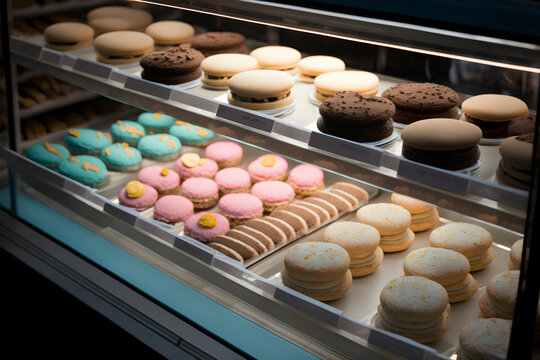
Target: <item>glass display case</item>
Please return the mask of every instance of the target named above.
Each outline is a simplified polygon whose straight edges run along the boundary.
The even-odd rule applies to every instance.
[[[491,278],[509,270],[510,252],[517,240],[524,238],[515,309],[505,316],[513,321],[507,358],[524,359],[537,352],[534,341],[539,286],[536,244],[531,240],[537,238],[538,160],[536,113],[540,95],[538,30],[527,26],[519,33],[494,25],[493,18],[459,31],[449,30],[455,19],[444,22],[427,12],[422,20],[397,11],[390,16],[381,9],[363,9],[344,3],[334,8],[324,2],[272,3],[261,1],[178,1],[148,2],[77,1],[39,2],[26,6],[6,1],[2,6],[2,61],[5,122],[0,120],[0,140],[4,147],[0,160],[1,246],[49,277],[166,357],[189,356],[202,358],[366,358],[455,359],[460,351],[459,334],[468,323],[483,316],[478,304]],[[355,141],[349,134],[331,135],[323,126],[315,85],[294,75],[291,92],[294,99],[282,108],[258,111],[230,104],[230,90],[205,86],[199,79],[171,85],[145,79],[139,61],[122,64],[100,63],[95,46],[61,52],[45,44],[44,28],[57,22],[86,22],[90,9],[110,5],[135,8],[151,14],[153,21],[178,20],[192,25],[196,35],[212,31],[242,33],[248,51],[272,44],[296,48],[302,56],[329,55],[343,60],[348,70],[359,70],[375,75],[377,96],[400,83],[432,83],[449,87],[459,95],[454,117],[457,123],[468,122],[460,104],[480,94],[503,94],[521,100],[529,113],[519,115],[526,129],[515,136],[529,136],[530,155],[510,182],[503,174],[504,159],[501,144],[508,136],[478,136],[479,160],[464,169],[449,170],[404,157],[402,134],[409,125],[394,121],[390,135],[369,143]],[[317,216],[313,224],[294,212],[279,231],[282,241],[270,236],[275,226],[259,229],[271,243],[258,250],[258,239],[249,246],[231,236],[229,246],[213,246],[185,235],[183,220],[170,224],[156,219],[153,206],[138,210],[122,204],[121,194],[126,185],[138,179],[138,171],[108,170],[98,185],[90,186],[77,181],[75,175],[38,164],[26,156],[28,149],[39,144],[64,144],[75,128],[97,130],[98,135],[108,134],[114,124],[137,119],[142,112],[171,117],[178,126],[193,126],[212,138],[202,145],[185,143],[173,156],[159,160],[144,154],[136,169],[159,166],[174,174],[185,154],[196,154],[197,161],[205,156],[208,143],[233,140],[243,149],[238,167],[245,169],[261,157],[282,158],[290,170],[303,163],[316,165],[324,175],[323,193],[341,194],[333,205],[335,215],[316,202],[313,211],[305,203],[309,197],[296,196],[294,202]],[[451,304],[450,320],[443,336],[425,345],[377,326],[381,290],[392,280],[403,275],[403,260],[412,251],[430,246],[431,230],[416,231],[414,243],[404,251],[386,252],[380,268],[371,275],[353,278],[350,290],[341,298],[323,303],[282,284],[284,259],[295,245],[323,239],[323,233],[333,223],[357,220],[356,212],[367,204],[390,203],[392,193],[404,194],[428,203],[441,215],[436,228],[455,222],[475,224],[489,233],[494,260],[484,269],[472,272],[479,290],[468,300]],[[530,20],[538,17],[538,5],[526,1],[518,11]],[[343,194],[337,183],[364,189],[359,197]],[[480,120],[479,127],[495,126]],[[424,134],[423,138],[437,138],[436,134]],[[528,157],[520,149],[519,158]],[[451,151],[438,156],[453,156]],[[214,204],[209,211],[219,212]]]

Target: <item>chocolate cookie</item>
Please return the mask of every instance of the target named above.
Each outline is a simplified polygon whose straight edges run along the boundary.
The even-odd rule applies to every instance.
[[[248,53],[247,48],[244,43],[245,39],[243,35],[233,32],[208,32],[194,36],[191,42],[191,46],[201,52],[206,56],[222,53],[239,53],[246,54]]]
[[[497,177],[503,182],[508,185],[522,189],[528,189],[530,186],[532,174],[532,161],[533,143],[534,133],[509,137],[502,142],[499,149],[502,158],[497,169]]]
[[[174,47],[161,51],[153,51],[146,54],[139,63],[144,69],[141,74],[142,78],[148,80],[168,84],[178,84],[197,79],[201,75],[200,64],[204,58],[203,54],[197,50],[192,48]]]
[[[431,83],[400,83],[384,91],[382,97],[386,98],[392,101],[396,108],[396,113],[393,118],[395,122],[407,124],[420,120],[430,118],[457,118],[458,114],[457,106],[460,101],[460,97],[454,90],[442,85]]]
[[[527,115],[520,117],[516,119],[512,120],[508,126],[508,136],[516,136],[531,133],[533,133],[536,120],[536,114],[530,111]]]
[[[333,97],[327,99],[320,105],[319,110],[321,116],[317,122],[318,129],[322,132],[359,142],[367,142],[380,140],[391,135],[393,130],[393,124],[391,119],[395,112],[395,106],[387,99],[379,97],[365,95],[352,91],[343,91],[338,93]]]

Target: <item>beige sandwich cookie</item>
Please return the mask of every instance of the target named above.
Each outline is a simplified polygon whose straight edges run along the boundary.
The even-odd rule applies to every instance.
[[[145,32],[154,39],[155,47],[156,50],[162,50],[170,47],[183,46],[189,46],[194,34],[194,29],[191,25],[184,22],[170,20],[172,21],[159,21],[151,24],[146,27]]]
[[[359,200],[348,192],[336,188],[332,188],[328,191],[331,193],[337,194],[343,198],[347,201],[348,201],[352,208],[357,208],[360,204]]]
[[[285,234],[280,228],[266,220],[262,218],[257,218],[246,221],[243,225],[254,229],[259,231],[270,237],[276,246],[283,244],[288,240]]]
[[[349,253],[350,259],[350,269],[353,277],[358,277],[370,274],[377,270],[381,264],[384,256],[383,251],[379,246],[380,236],[378,232],[374,227],[356,222],[344,221],[340,222],[335,222],[326,228],[323,234],[323,241],[337,244],[344,248]]]
[[[135,31],[113,31],[98,36],[94,42],[94,46],[96,53],[97,61],[110,64],[118,64],[135,63],[140,61],[145,53],[153,50],[154,42],[150,36],[144,33]]]
[[[411,221],[411,215],[406,209],[398,205],[387,203],[379,203],[375,204],[369,204],[359,209],[356,214],[356,218],[359,222],[373,226],[378,230],[381,236],[380,246],[384,252],[395,252],[404,250],[410,247],[415,239],[415,235],[409,228]]]
[[[229,79],[236,74],[247,71],[258,69],[258,63],[256,59],[248,55],[242,54],[218,54],[207,57],[201,62],[201,68],[203,72],[203,76],[202,80],[203,84],[213,87],[227,89]]]
[[[247,244],[241,241],[231,237],[225,235],[221,235],[216,237],[213,241],[214,243],[218,243],[228,247],[236,252],[241,255],[244,261],[252,260],[258,256],[257,251]]]
[[[508,263],[509,270],[520,270],[522,257],[523,243],[523,239],[519,239],[521,240],[518,240],[512,245],[511,250],[509,254],[509,258]]]
[[[313,83],[315,78],[319,75],[329,72],[338,71],[345,71],[345,63],[341,59],[331,56],[317,55],[314,56],[309,56],[301,59],[298,63],[299,76],[300,80],[306,82]]]
[[[299,51],[293,48],[284,46],[263,46],[265,47],[260,47],[250,52],[250,56],[254,57],[258,62],[260,68],[270,70],[278,70],[286,72],[290,74],[295,74],[297,71],[297,65],[301,58],[301,55]]]
[[[323,224],[331,219],[329,212],[319,205],[312,203],[311,203],[304,201],[299,201],[294,204],[296,204],[302,206],[314,212],[319,217],[321,225],[322,224]]]
[[[350,289],[352,281],[352,276],[349,269],[350,261],[349,256],[346,250],[336,244],[324,242],[307,242],[294,245],[287,253],[284,260],[284,267],[281,273],[282,279],[284,285],[320,301],[329,301],[337,299],[341,297]]]
[[[338,194],[327,191],[321,191],[303,200],[310,202],[312,198],[317,198],[325,200],[334,206],[337,210],[339,215],[352,210],[353,208],[350,202]]]
[[[315,91],[315,98],[321,101],[323,101],[341,91],[355,91],[367,95],[373,96],[377,94],[378,90],[379,78],[373,73],[362,71],[345,70],[343,71],[338,71],[325,73],[318,76],[314,79]]]
[[[225,235],[240,241],[253,248],[259,254],[266,252],[267,248],[266,246],[254,237],[240,230],[233,228]]]
[[[273,241],[272,240],[272,239],[262,232],[251,227],[250,227],[243,225],[239,225],[234,227],[234,230],[240,231],[253,237],[263,244],[266,248],[268,251],[273,250],[275,246]]]
[[[269,216],[280,219],[292,226],[296,234],[295,238],[304,234],[308,231],[308,226],[306,222],[303,218],[296,214],[286,210],[281,209],[274,211]]]
[[[220,243],[211,242],[206,244],[207,245],[212,248],[231,258],[240,262],[241,263],[243,263],[243,258],[239,253],[228,247]]]
[[[120,6],[104,6],[91,10],[87,15],[88,24],[94,29],[97,35],[108,32],[125,30],[144,31],[147,26],[152,23],[153,19],[152,15],[148,12],[144,10]]]
[[[321,225],[321,220],[317,213],[309,208],[296,203],[294,203],[289,205],[282,210],[285,210],[291,212],[299,216],[304,219],[307,225],[309,230],[317,227]]]
[[[335,189],[344,191],[352,195],[362,204],[366,203],[369,199],[369,195],[366,190],[354,184],[346,182],[337,182],[332,185],[331,189]]]
[[[433,230],[430,235],[430,246],[435,247],[440,247],[449,249],[460,252],[468,258],[470,265],[470,271],[476,271],[481,270],[488,266],[493,261],[492,236],[488,231],[477,225],[459,222],[447,224]]]
[[[275,70],[252,70],[237,74],[231,77],[228,83],[229,88],[228,101],[230,104],[254,110],[266,110],[284,107],[292,104],[294,99],[291,92],[294,82],[293,78],[289,74]]]
[[[383,289],[380,295],[380,304],[375,322],[376,327],[404,336],[421,343],[428,343],[440,339],[448,329],[450,307],[446,290],[438,283],[423,277],[413,276],[403,276],[389,282]]]
[[[61,51],[66,51],[91,47],[94,37],[94,30],[89,26],[85,24],[73,22],[61,22],[49,26],[44,30],[45,42],[45,47]]]
[[[396,193],[392,193],[390,201],[394,204],[402,206],[411,213],[411,222],[410,229],[415,232],[425,231],[437,225],[440,217],[437,209],[429,204],[411,197]]]
[[[501,157],[496,173],[499,180],[508,185],[525,190],[529,189],[532,179],[532,163],[533,149],[534,133],[506,138],[500,145],[499,150]]]
[[[478,319],[469,323],[460,331],[459,338],[459,343],[460,347],[458,353],[458,360],[481,360],[493,358],[492,355],[497,355],[502,358],[506,358],[510,339],[512,321],[503,319],[492,318],[488,319]]]
[[[277,227],[285,234],[286,238],[286,242],[290,242],[296,238],[296,232],[294,228],[288,223],[280,218],[268,216],[267,215],[264,219]]]
[[[485,289],[480,293],[479,300],[479,307],[484,317],[489,318],[493,317],[498,318],[509,319],[513,318],[517,295],[520,274],[520,270],[511,270],[495,275],[488,283]]]
[[[302,201],[316,205],[322,208],[327,212],[329,213],[330,219],[334,219],[338,217],[339,213],[335,205],[334,205],[330,202],[327,200],[321,198],[311,197],[313,196],[306,198],[305,197]]]
[[[469,274],[470,266],[467,258],[459,252],[442,248],[427,247],[413,251],[406,256],[403,265],[403,269],[406,276],[420,276],[425,277],[438,283],[444,287],[448,294],[450,303],[458,302],[466,300],[472,297],[477,291],[477,281]]]

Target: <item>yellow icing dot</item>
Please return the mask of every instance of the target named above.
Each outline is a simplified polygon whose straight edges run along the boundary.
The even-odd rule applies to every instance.
[[[163,168],[161,172],[159,173],[163,176],[167,176],[168,174],[168,170],[167,168]]]
[[[145,194],[145,187],[138,181],[130,181],[126,186],[126,193],[129,198],[138,198]]]
[[[186,153],[181,156],[181,160],[184,165],[190,168],[192,168],[198,165],[199,165],[200,160],[200,156],[198,154],[194,153]]]
[[[217,220],[215,216],[211,214],[205,214],[200,217],[198,221],[199,225],[206,228],[212,228],[216,226],[217,222]]]
[[[122,145],[124,148],[128,148],[129,146],[129,144],[125,142],[123,142]]]
[[[71,130],[71,128],[68,132],[70,135],[75,136],[79,138],[80,138],[80,134],[78,130]]]
[[[157,113],[154,113],[153,115],[154,117],[159,119],[160,117],[161,119],[162,115]]]
[[[56,154],[61,157],[63,157],[63,155],[55,148],[49,145],[48,142],[45,142],[44,145],[47,151],[51,152],[52,153]]]
[[[118,120],[115,122],[119,125],[123,124],[122,123],[122,121]]]
[[[276,161],[274,157],[269,155],[269,156],[264,157],[262,160],[262,165],[266,167],[270,167],[275,165]]]

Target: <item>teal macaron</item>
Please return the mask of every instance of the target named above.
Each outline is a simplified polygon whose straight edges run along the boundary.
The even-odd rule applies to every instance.
[[[45,142],[43,143],[35,144],[27,150],[26,155],[29,159],[49,168],[53,169],[57,169],[60,162],[64,159],[69,159],[70,153],[68,149],[64,146],[60,144],[56,144]]]
[[[146,132],[144,126],[139,123],[135,121],[125,120],[118,120],[111,125],[110,131],[114,141],[127,143],[131,146],[136,146],[141,137],[145,136]]]
[[[64,138],[65,144],[72,154],[98,155],[103,148],[110,145],[112,142],[112,138],[109,133],[85,128],[69,128]]]
[[[169,128],[169,134],[176,136],[180,140],[182,144],[186,145],[195,146],[203,146],[207,145],[214,136],[214,132],[208,129],[179,120],[176,120],[174,124]]]
[[[139,169],[142,158],[140,151],[137,148],[131,147],[126,143],[116,143],[105,148],[101,151],[100,158],[105,164],[109,170],[122,171],[134,171]]]
[[[143,112],[137,117],[137,122],[143,126],[148,134],[159,133],[167,133],[170,128],[174,123],[176,119],[170,116],[164,114],[147,112]]]
[[[178,156],[182,147],[180,140],[176,137],[169,134],[153,134],[151,135],[147,135],[140,140],[137,146],[143,157],[163,161],[175,160]]]
[[[61,161],[58,168],[60,173],[68,177],[87,185],[94,187],[98,187],[104,184],[108,177],[106,165],[99,158],[88,155],[77,155]]]

